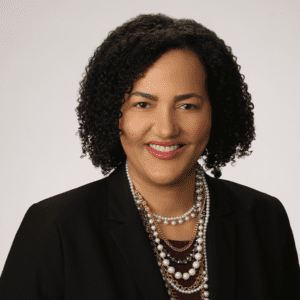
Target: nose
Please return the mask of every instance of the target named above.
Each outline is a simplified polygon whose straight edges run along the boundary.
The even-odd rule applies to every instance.
[[[154,120],[154,124],[153,126],[154,134],[162,139],[166,139],[177,135],[179,131],[179,125],[176,119],[176,115],[175,112],[170,109],[166,108],[161,108],[155,113]]]

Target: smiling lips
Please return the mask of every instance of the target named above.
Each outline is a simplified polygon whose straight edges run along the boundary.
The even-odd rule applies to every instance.
[[[176,150],[180,148],[180,146],[178,145],[173,145],[170,147],[166,147],[153,144],[149,144],[150,147],[158,151],[165,152],[175,151]]]
[[[163,160],[167,160],[171,158],[177,154],[183,151],[186,147],[185,146],[187,145],[181,145],[181,147],[178,145],[170,147],[164,147],[151,144],[152,147],[151,147],[148,145],[146,145],[146,149],[155,157]],[[161,149],[163,151],[158,150],[156,149]],[[153,147],[156,146],[155,149]],[[161,147],[163,148],[160,148]],[[181,148],[178,148],[179,147]]]

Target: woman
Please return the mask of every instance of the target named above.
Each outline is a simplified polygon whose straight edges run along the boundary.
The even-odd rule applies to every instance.
[[[245,186],[221,179],[221,167],[238,157],[250,154],[249,148],[255,136],[252,102],[238,64],[229,47],[211,31],[192,20],[176,20],[161,14],[153,15],[141,15],[127,22],[112,32],[95,52],[86,69],[86,74],[81,84],[79,104],[76,110],[80,126],[79,131],[84,156],[88,153],[95,167],[101,167],[103,175],[113,172],[105,178],[41,201],[29,208],[16,235],[0,279],[0,299],[7,299],[182,299],[300,299],[300,274],[298,258],[293,235],[285,209],[278,199]],[[206,170],[212,169],[213,178],[207,175],[197,161],[202,156]]]

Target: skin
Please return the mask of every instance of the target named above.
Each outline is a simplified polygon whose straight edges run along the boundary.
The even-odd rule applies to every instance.
[[[131,94],[124,94],[125,102],[121,108],[123,115],[119,120],[119,126],[125,134],[120,135],[120,140],[127,157],[129,174],[134,185],[146,201],[151,211],[156,214],[166,217],[175,217],[183,214],[194,205],[195,173],[195,166],[207,145],[211,128],[212,118],[211,106],[206,87],[206,73],[203,65],[195,53],[189,50],[174,49],[164,54],[147,70],[144,78],[139,79],[134,85]],[[180,153],[168,160],[162,160],[155,157],[146,149],[146,144],[150,141],[168,142],[172,141],[176,144],[186,144],[185,149]],[[178,230],[181,226],[182,234],[186,233],[187,227],[193,229],[193,220],[174,226]],[[175,102],[175,96],[190,93],[197,93],[201,98],[193,97]],[[132,94],[136,92],[141,92],[150,94],[156,97],[156,101]]]

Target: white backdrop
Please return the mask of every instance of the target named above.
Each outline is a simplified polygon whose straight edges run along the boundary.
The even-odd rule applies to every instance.
[[[230,46],[237,58],[253,98],[257,138],[252,145],[253,154],[249,157],[238,160],[234,167],[229,164],[223,170],[222,178],[248,186],[276,197],[282,202],[288,214],[299,255],[300,245],[300,223],[298,215],[300,208],[298,193],[300,161],[298,153],[300,130],[299,108],[300,83],[300,0],[248,1],[211,1],[142,0],[78,1],[33,1],[1,0],[0,5],[1,38],[0,73],[0,127],[1,137],[0,158],[1,172],[0,225],[0,274],[3,267],[15,235],[26,212],[31,205],[44,199],[102,178],[101,169],[95,169],[88,158],[80,159],[81,147],[79,137],[75,135],[78,125],[75,109],[77,105],[79,83],[89,58],[111,30],[141,13],[164,13],[172,17],[193,19],[212,30]]]

